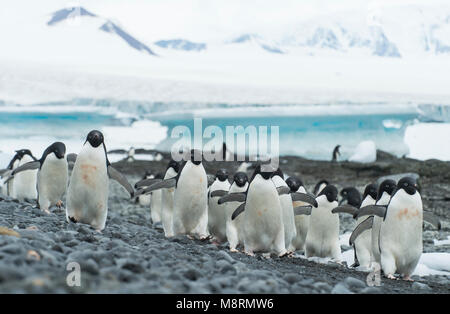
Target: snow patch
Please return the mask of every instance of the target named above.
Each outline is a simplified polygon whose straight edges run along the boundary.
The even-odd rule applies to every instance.
[[[374,142],[372,141],[364,141],[360,143],[359,143],[355,150],[354,154],[349,158],[349,161],[363,163],[368,163],[375,162],[376,160],[376,146]]]

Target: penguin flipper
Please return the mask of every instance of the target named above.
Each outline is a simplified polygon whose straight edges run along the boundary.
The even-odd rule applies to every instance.
[[[11,172],[11,176],[13,176],[18,173],[23,171],[30,170],[34,170],[39,168],[40,166],[40,162],[38,161],[32,161],[24,164],[19,167],[18,167]]]
[[[210,193],[210,197],[222,197],[228,194],[228,191],[222,190],[216,190]]]
[[[163,179],[151,178],[149,179],[145,179],[140,181],[135,184],[135,188],[146,187],[150,186],[158,182],[161,182],[162,180]]]
[[[439,230],[441,229],[441,223],[438,217],[431,212],[427,211],[423,211],[423,218],[424,222],[427,222],[431,224]]]
[[[367,230],[371,229],[373,224],[374,217],[372,216],[371,216],[365,220],[358,225],[354,230],[351,235],[349,239],[349,242],[350,246],[353,246],[356,239],[360,234]]]
[[[355,207],[348,204],[347,204],[336,207],[332,211],[332,213],[347,213],[352,215],[352,216],[356,213],[358,209]]]
[[[231,219],[233,220],[242,213],[245,209],[245,204],[246,204],[245,202],[243,203],[237,207],[235,211],[233,213]]]
[[[312,196],[306,193],[294,192],[295,193],[291,193],[292,199],[294,201],[302,201],[307,203],[310,204],[316,208],[318,207],[318,205],[316,199]]]
[[[281,186],[277,188],[278,195],[282,195],[289,194],[290,192],[290,188],[286,186]]]
[[[108,169],[108,174],[110,178],[116,181],[124,187],[130,195],[132,198],[134,195],[134,190],[133,188],[124,175],[123,175],[118,171],[110,165],[109,165],[107,169]]]
[[[387,206],[373,205],[369,205],[359,209],[355,214],[354,217],[355,219],[364,216],[371,215],[375,215],[380,217],[384,217],[387,209]]]
[[[299,206],[294,208],[294,214],[295,216],[300,215],[311,215],[312,207],[313,206]]]
[[[245,202],[246,200],[246,194],[244,193],[230,193],[222,197],[218,200],[218,204],[222,204],[227,202],[231,202],[235,201],[240,202]]]
[[[146,194],[159,189],[167,188],[171,188],[176,186],[176,182],[177,182],[176,178],[172,178],[157,182],[146,188],[142,190],[139,190],[142,192],[138,195],[142,194]]]
[[[76,163],[75,162],[77,158],[77,154],[73,153],[69,153],[71,154],[67,154],[66,157],[67,161],[72,163]]]

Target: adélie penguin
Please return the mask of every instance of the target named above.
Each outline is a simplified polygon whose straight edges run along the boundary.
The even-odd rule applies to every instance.
[[[174,196],[173,215],[173,221],[172,230],[174,235],[185,234],[189,236],[196,235],[203,239],[208,238],[207,225],[208,216],[207,209],[207,198],[208,178],[202,163],[203,157],[201,151],[195,150],[191,150],[189,155],[182,163],[179,171],[176,177],[164,180],[154,184],[145,190],[146,193],[165,188],[175,188]]]
[[[208,197],[208,230],[214,241],[221,243],[226,240],[226,223],[227,219],[226,214],[226,204],[218,204],[218,199],[228,193],[230,188],[230,184],[228,180],[228,174],[227,170],[223,169],[219,169],[216,174],[214,181],[209,188]]]
[[[408,177],[404,177],[398,183],[388,205],[384,206],[376,205],[363,207],[358,215],[364,216],[369,215],[374,215],[382,219],[379,235],[380,263],[385,276],[390,279],[397,279],[394,275],[396,273],[400,274],[404,280],[411,280],[410,276],[414,271],[417,265],[423,250],[422,235],[422,226],[424,221],[430,222],[440,230],[440,221],[429,212],[423,211],[423,206],[418,184],[414,178]]]
[[[162,189],[161,192],[162,207],[161,214],[161,219],[163,227],[164,232],[166,237],[171,237],[174,235],[172,227],[173,227],[173,213],[174,199],[175,187],[170,187],[172,188]],[[172,159],[169,163],[165,174],[163,179],[165,180],[173,178],[177,176],[180,169],[180,164]]]
[[[56,142],[47,147],[42,156],[39,160],[26,163],[12,171],[12,175],[15,176],[24,171],[31,171],[37,169],[37,187],[38,205],[40,209],[48,213],[49,213],[49,207],[56,206],[61,209],[63,196],[65,193],[67,188],[68,178],[68,163],[66,159],[66,147],[64,143],[60,142]]]
[[[282,210],[282,217],[284,226],[285,242],[286,249],[290,254],[296,250],[292,244],[292,242],[297,234],[297,229],[296,229],[292,197],[291,197],[290,193],[290,189],[284,180],[284,175],[279,167],[272,175],[272,180],[276,188],[284,187],[289,188],[289,193],[279,195],[280,202]]]
[[[295,250],[304,250],[305,241],[309,226],[310,215],[299,214],[295,216],[296,235],[292,241],[292,244]],[[305,188],[301,179],[297,177],[292,176],[286,179],[286,183],[290,189],[292,193],[298,192],[306,194],[307,192]],[[298,209],[311,208],[311,207],[308,203],[301,201],[292,201],[293,207]]]
[[[279,195],[290,193],[290,189],[286,187],[276,187],[272,180],[273,171],[266,166],[264,168],[259,164],[255,169],[247,190],[245,193],[230,193],[219,200],[219,204],[226,202],[243,202],[234,212],[232,216],[232,220],[236,219],[242,213],[244,217],[243,225],[244,243],[245,254],[252,255],[257,252],[266,253],[274,253],[283,256],[287,254],[285,243],[284,226]],[[293,200],[301,200],[309,202],[316,205],[315,200],[306,194],[295,193],[292,197]]]
[[[339,207],[333,209],[332,213],[347,213],[355,216],[360,207],[364,207],[370,205],[374,205],[376,201],[378,188],[376,184],[368,184],[365,188],[362,200],[359,192],[355,187],[344,188],[341,192],[342,199]],[[354,242],[352,238],[350,238],[350,245],[354,248],[355,256],[355,261],[352,267],[360,267],[367,270],[370,266],[371,258],[371,230],[365,230]],[[358,226],[368,217],[358,217],[355,225]],[[347,204],[341,204],[347,200]]]
[[[306,238],[305,249],[306,257],[332,258],[337,261],[340,261],[339,229],[339,215],[331,212],[338,204],[338,189],[333,185],[328,185],[317,195],[316,200],[319,206],[311,210],[310,224]]]
[[[318,196],[317,195],[328,185],[329,185],[329,181],[328,181],[324,179],[322,180],[321,180],[315,185],[314,190],[314,195]]]
[[[226,220],[226,234],[229,246],[231,252],[237,252],[238,245],[243,246],[244,242],[243,225],[243,215],[238,216],[233,220],[231,219],[233,213],[241,204],[241,202],[228,202],[225,204]],[[236,172],[233,178],[233,182],[229,190],[229,194],[236,193],[242,193],[247,191],[248,185],[248,178],[245,172]]]
[[[25,155],[29,155],[33,160],[37,159],[34,157],[29,149],[21,149],[16,151],[15,150],[15,154],[11,160],[6,168],[1,170],[1,174],[3,183],[2,188],[2,193],[9,196],[14,197],[13,187],[14,185],[14,178],[11,174],[12,171],[18,167],[20,162]]]
[[[80,152],[76,157],[67,192],[67,196],[66,217],[67,221],[78,222],[89,224],[96,230],[100,231],[104,229],[107,216],[108,206],[109,184],[109,178],[116,180],[133,196],[134,192],[133,188],[128,182],[125,177],[112,167],[107,157],[103,134],[97,130],[93,130],[88,134],[85,142]]]

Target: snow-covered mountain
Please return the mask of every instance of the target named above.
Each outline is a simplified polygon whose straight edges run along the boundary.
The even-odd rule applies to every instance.
[[[100,20],[102,24],[99,28],[99,30],[112,34],[117,36],[124,41],[132,48],[141,51],[145,52],[151,55],[155,55],[155,53],[147,46],[138,40],[130,34],[117,25],[112,21],[98,16],[90,12],[82,7],[72,7],[68,8],[65,8],[57,11],[52,14],[50,19],[46,24],[50,26],[55,26],[66,21],[70,21],[76,19],[80,19],[91,18],[95,19]]]
[[[160,40],[155,42],[154,44],[162,48],[163,48],[188,51],[198,51],[205,50],[208,46],[204,43],[198,43],[187,40],[181,39],[171,39],[169,40]]]

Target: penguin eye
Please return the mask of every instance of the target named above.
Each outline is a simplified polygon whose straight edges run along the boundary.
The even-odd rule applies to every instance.
[[[408,183],[403,184],[406,186],[404,187],[408,187]]]

